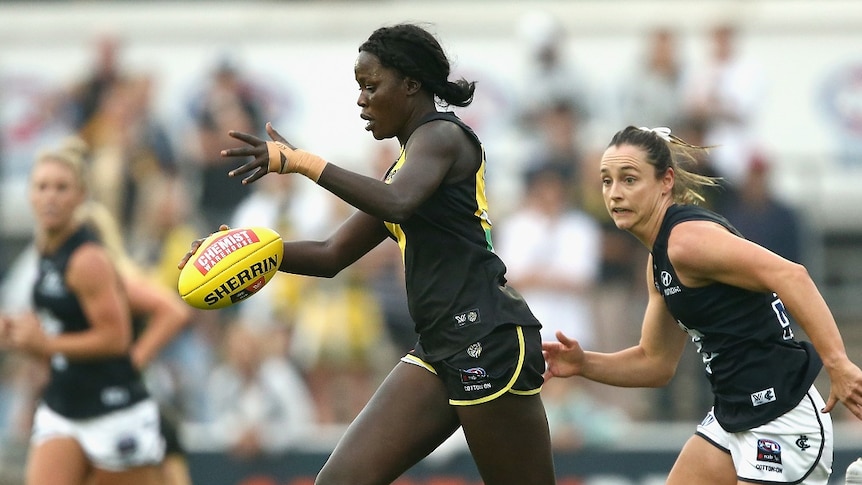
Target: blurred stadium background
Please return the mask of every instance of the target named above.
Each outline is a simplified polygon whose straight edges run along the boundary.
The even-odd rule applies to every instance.
[[[345,215],[347,209],[303,180],[257,190],[215,179],[228,170],[218,166],[208,152],[222,147],[223,129],[269,121],[292,142],[344,166],[373,175],[395,156],[392,141],[374,142],[359,119],[352,68],[358,45],[377,27],[403,21],[422,22],[438,33],[454,62],[453,75],[479,81],[474,105],[458,112],[476,128],[488,151],[491,206],[499,226],[523,204],[529,171],[542,163],[568,157],[568,180],[575,189],[571,209],[590,215],[601,228],[603,248],[596,273],[584,276],[594,348],[616,349],[636,340],[643,302],[641,264],[646,251],[609,229],[594,201],[600,187],[589,178],[597,155],[615,131],[628,124],[671,125],[675,132],[709,138],[711,127],[723,127],[728,152],[716,148],[716,159],[734,154],[737,165],[709,165],[729,181],[725,198],[744,198],[749,181],[759,175],[771,201],[786,209],[799,231],[756,220],[754,207],[733,206],[755,228],[770,225],[780,240],[798,238],[792,257],[807,265],[835,313],[853,360],[862,360],[862,4],[854,0],[705,0],[437,1],[273,1],[0,2],[0,276],[3,280],[2,312],[25,308],[27,251],[32,229],[27,201],[28,168],[36,152],[71,134],[84,134],[94,149],[93,188],[122,221],[130,253],[169,286],[175,281],[174,265],[193,237],[213,230],[215,221],[249,221],[255,207],[283,203],[290,220],[265,221],[300,237],[324,237]],[[306,283],[285,277],[283,285],[230,311],[202,313],[149,374],[155,394],[179,414],[196,484],[212,485],[249,483],[308,483],[337,437],[400,353],[397,285],[390,287],[389,254],[382,254],[329,282]],[[673,384],[664,390],[620,390],[586,386],[566,390],[554,408],[560,433],[558,464],[567,483],[656,484],[706,409],[709,398],[696,354],[688,351]],[[310,427],[288,432],[249,457],[234,453],[210,394],[214,369],[232,365],[225,329],[236,324],[251,328],[259,340],[279,343],[271,356],[296,368],[304,378],[318,415]],[[0,354],[0,483],[18,483],[26,442],[28,398],[33,389],[30,367],[11,356]],[[718,26],[731,26],[735,72],[718,79],[727,95],[723,113],[698,111],[693,100],[708,73]],[[457,436],[423,463],[404,483],[479,483],[463,444]],[[836,410],[836,484],[850,460],[862,454],[862,427],[843,410]],[[670,33],[677,66],[668,85],[647,78],[645,60],[657,32]],[[555,42],[562,48],[559,66],[547,75],[536,67],[537,52]],[[114,75],[98,77],[104,53],[112,54]],[[563,153],[537,152],[560,138]],[[289,201],[270,194],[272,190],[290,193]],[[631,100],[636,91],[657,99]]]

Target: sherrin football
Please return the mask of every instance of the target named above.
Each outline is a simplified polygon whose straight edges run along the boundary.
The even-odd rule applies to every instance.
[[[181,271],[178,282],[178,291],[183,300],[193,307],[201,309],[216,309],[226,307],[246,299],[264,287],[275,275],[282,261],[283,255],[283,244],[281,236],[273,230],[265,227],[232,228],[214,233],[205,239]]]

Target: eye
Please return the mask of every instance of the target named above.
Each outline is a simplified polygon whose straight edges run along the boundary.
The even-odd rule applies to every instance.
[[[603,177],[601,181],[601,182],[603,186],[607,186],[611,184],[611,179],[606,177]]]
[[[624,182],[627,184],[631,184],[635,183],[637,179],[636,178],[631,176],[628,176],[624,178]]]

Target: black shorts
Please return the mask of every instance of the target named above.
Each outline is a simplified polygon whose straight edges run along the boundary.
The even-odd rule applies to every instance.
[[[545,364],[541,348],[541,337],[538,327],[524,327],[512,325],[507,325],[498,328],[490,334],[448,358],[435,362],[426,362],[412,351],[402,358],[404,362],[422,366],[442,379],[447,389],[451,405],[473,405],[490,401],[508,392],[529,395],[538,393],[541,389]]]

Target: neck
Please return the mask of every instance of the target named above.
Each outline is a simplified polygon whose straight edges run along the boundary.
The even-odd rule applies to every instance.
[[[56,251],[80,226],[76,224],[72,224],[56,230],[45,230],[38,233],[35,238],[35,244],[37,249],[40,254],[50,254]]]
[[[673,204],[673,200],[669,199],[662,199],[656,209],[651,211],[651,215],[636,227],[633,227],[630,231],[641,243],[651,251],[659,232],[667,210]]]

